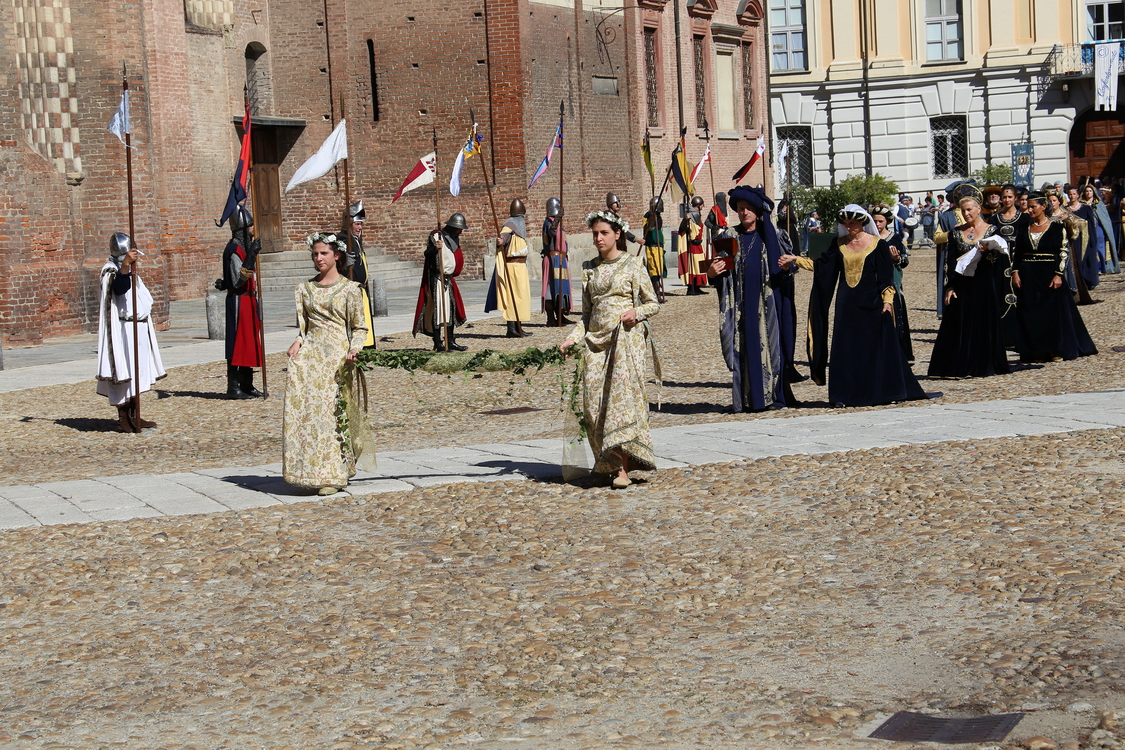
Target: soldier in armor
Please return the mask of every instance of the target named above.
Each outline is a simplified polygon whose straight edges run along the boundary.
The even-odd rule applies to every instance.
[[[565,316],[571,309],[571,294],[568,258],[568,245],[562,223],[563,210],[559,199],[551,196],[546,203],[546,218],[543,225],[542,272],[542,304],[548,320],[548,325],[557,326],[573,324]]]
[[[154,328],[150,322],[153,298],[141,279],[136,278],[136,316],[133,309],[133,266],[139,254],[127,234],[115,231],[110,240],[110,255],[100,274],[100,293],[98,340],[97,393],[108,398],[118,412],[117,431],[127,433],[135,433],[147,428],[156,427],[156,423],[141,419],[133,408],[134,398],[137,394],[149,391],[156,380],[165,377]],[[138,361],[134,364],[134,317],[136,322]],[[136,380],[139,371],[139,390]]]
[[[261,245],[259,239],[250,239],[254,220],[249,210],[240,205],[230,216],[229,226],[233,235],[223,252],[223,278],[222,287],[226,292],[226,326],[225,355],[227,363],[227,399],[246,399],[264,396],[253,384],[253,369],[263,365],[260,335],[260,320],[255,271]]]
[[[485,312],[502,309],[507,326],[506,337],[529,337],[533,335],[522,326],[530,319],[530,286],[526,263],[529,251],[527,242],[526,209],[522,200],[516,198],[511,201],[508,220],[504,224],[497,241],[495,264],[492,282],[486,299]]]
[[[666,274],[666,267],[664,261],[664,241],[662,214],[664,208],[663,199],[657,196],[650,199],[650,210],[644,215],[643,226],[645,250],[645,265],[658,300],[662,305],[665,301],[663,279]]]
[[[681,281],[687,288],[687,295],[691,296],[705,294],[702,287],[708,283],[707,275],[700,270],[700,261],[704,260],[702,207],[705,202],[701,196],[694,196],[691,201],[689,210],[685,214],[679,228],[680,240],[680,251],[678,255],[678,270]]]
[[[464,261],[459,239],[461,233],[468,227],[465,218],[460,212],[451,215],[440,232],[435,231],[430,234],[424,255],[425,261],[416,310],[413,331],[415,337],[420,330],[433,337],[434,351],[446,351],[446,341],[450,351],[465,351],[467,347],[456,343],[452,329],[464,324],[467,318],[464,306],[456,281],[463,268]],[[439,242],[441,249],[439,258]]]
[[[709,244],[713,246],[714,240],[733,236],[729,227],[727,218],[728,214],[727,197],[725,192],[717,192],[715,196],[715,202],[704,221],[704,225],[707,229]]]
[[[366,215],[362,200],[353,203],[348,207],[346,220],[350,222],[351,245],[346,251],[347,277],[361,286],[364,303],[364,314],[368,332],[364,348],[375,347],[373,324],[372,325],[373,310],[368,288],[368,267],[363,245],[363,232]],[[347,235],[347,231],[341,231],[341,238]]]
[[[627,248],[627,242],[635,242],[643,246],[643,241],[639,239],[630,231],[622,231],[618,243],[618,249],[622,252],[626,252]],[[618,197],[615,193],[610,192],[606,194],[606,204],[607,208],[614,216],[621,217],[620,210],[620,201]]]

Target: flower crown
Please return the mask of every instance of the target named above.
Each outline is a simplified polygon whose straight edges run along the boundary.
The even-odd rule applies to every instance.
[[[615,214],[607,210],[592,211],[587,215],[586,220],[588,228],[592,228],[593,223],[599,219],[617,227],[622,232],[629,232],[629,224]]]
[[[333,233],[323,232],[313,232],[307,236],[306,242],[309,249],[312,249],[313,245],[319,242],[330,246],[334,246],[335,250],[342,253],[347,251],[345,241]]]

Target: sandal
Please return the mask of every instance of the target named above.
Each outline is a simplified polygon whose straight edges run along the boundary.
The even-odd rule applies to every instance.
[[[623,477],[617,476],[612,481],[612,487],[616,489],[622,489],[627,487],[632,484],[631,480],[627,477]]]
[[[318,495],[323,496],[330,496],[335,494],[340,491],[338,488],[329,486],[330,487],[323,487],[318,491]]]

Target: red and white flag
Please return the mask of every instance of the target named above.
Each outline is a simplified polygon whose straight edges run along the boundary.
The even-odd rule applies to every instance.
[[[699,174],[704,164],[711,160],[710,149],[708,144],[704,155],[696,165],[691,173],[690,182],[694,185]]]
[[[402,194],[431,183],[434,181],[436,173],[436,152],[431,152],[420,159],[408,175],[392,199],[393,204]]]
[[[765,149],[765,145],[764,136],[759,138],[756,150],[748,162],[740,169],[736,172],[732,179],[736,183],[743,179],[749,172],[752,167],[758,162],[764,153]]]

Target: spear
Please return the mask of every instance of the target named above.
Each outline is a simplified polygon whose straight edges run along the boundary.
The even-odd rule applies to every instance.
[[[349,214],[350,204],[350,189],[349,168],[348,164],[351,158],[345,158],[343,161],[345,194],[344,215],[345,236],[346,244],[346,255],[352,254],[351,233],[351,218]],[[342,91],[340,96],[341,116],[341,120],[346,119],[344,95]],[[348,274],[349,280],[354,280],[354,264],[348,264]]]
[[[483,156],[483,139],[478,144],[478,155],[484,178],[496,234],[499,239],[500,227],[491,189],[491,185]],[[520,318],[518,306],[512,285],[505,253],[502,254],[503,270],[505,282],[511,302],[517,330],[521,337],[523,337],[522,322]],[[470,118],[474,125],[474,132],[476,123],[475,114],[472,108],[470,108]]]
[[[255,293],[257,302],[257,316],[256,327],[261,364],[263,397],[268,398],[268,394],[266,359],[264,336],[264,310],[261,274],[260,275],[261,261],[260,255],[256,260],[254,274]],[[253,167],[253,149],[251,144],[246,167],[248,186],[248,201],[253,207],[253,200],[251,196],[255,196]],[[248,89],[244,85],[244,101],[248,107]],[[245,239],[249,243],[250,237],[248,228]],[[247,126],[252,128],[252,122]]]
[[[711,190],[713,201],[716,195],[713,170],[713,157],[708,159],[708,164],[710,176]],[[704,129],[708,153],[710,138],[708,121],[704,117]],[[708,255],[713,257],[713,236],[708,244]]]
[[[441,181],[438,174],[439,159],[437,158],[438,142],[436,131],[436,126],[433,126],[432,134],[435,157],[434,164],[435,201],[436,211],[437,234],[438,240],[435,244],[437,253],[436,260],[440,276],[441,294],[445,295],[444,253],[444,238],[441,232],[442,227],[441,222],[440,196],[441,190]],[[449,352],[449,339],[450,335],[449,322],[443,324],[444,332],[444,343],[445,351]],[[437,311],[437,296],[434,295],[433,303],[435,314]]]
[[[139,332],[138,315],[137,288],[139,283],[138,262],[134,261],[131,267],[132,276],[131,291],[132,321],[133,334],[134,394],[133,398],[134,426],[135,431],[140,432],[141,413],[140,402]],[[135,233],[133,181],[130,128],[125,127],[125,146],[127,177],[127,190],[130,244],[132,248],[136,248]],[[122,75],[123,97],[127,97],[129,89],[126,65],[123,61]]]
[[[563,313],[561,298],[561,287],[562,241],[563,237],[562,220],[564,210],[563,195],[564,162],[565,152],[563,137],[563,129],[565,113],[565,100],[560,100],[559,147],[560,151],[559,162],[559,175],[560,179],[559,196],[560,212],[556,226],[556,240],[555,245],[556,251],[559,255],[559,270],[555,277],[555,295],[554,303],[556,315],[556,327],[562,327]]]

